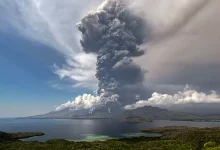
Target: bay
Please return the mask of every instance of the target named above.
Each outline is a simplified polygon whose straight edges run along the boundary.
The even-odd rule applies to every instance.
[[[7,132],[44,132],[46,136],[34,137],[23,140],[26,141],[46,141],[52,139],[64,139],[78,141],[82,140],[84,141],[103,140],[115,138],[119,138],[141,136],[158,136],[158,134],[142,133],[141,134],[140,129],[147,128],[159,127],[170,126],[178,126],[201,127],[215,127],[220,126],[220,122],[203,122],[181,121],[157,120],[152,122],[134,123],[129,123],[123,122],[119,120],[109,119],[87,119],[89,120],[83,119],[0,119],[0,131]]]

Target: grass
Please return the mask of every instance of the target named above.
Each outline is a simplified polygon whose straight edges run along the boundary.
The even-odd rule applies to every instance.
[[[148,149],[151,150],[182,150],[191,149],[192,147],[190,143],[172,140],[154,140],[150,141],[146,139],[142,138],[140,138],[134,142],[130,141],[122,140],[116,141],[118,140],[112,140],[100,142],[75,142],[63,140],[50,140],[46,142],[24,142],[20,141],[8,142],[0,143],[0,150],[135,150],[133,149],[144,150]]]
[[[30,142],[16,141],[0,142],[0,150],[136,150],[134,149],[141,150],[216,150],[220,149],[220,128],[204,128],[198,129],[200,128],[176,127],[167,127],[165,128],[144,129],[143,131],[148,132],[159,133],[163,135],[160,137],[140,137],[136,138],[114,139],[105,141],[85,142],[76,142],[59,139],[54,140],[50,140],[46,142]]]

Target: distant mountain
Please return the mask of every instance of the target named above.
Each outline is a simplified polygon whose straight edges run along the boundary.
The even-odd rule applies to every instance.
[[[148,120],[176,120],[174,119],[184,120],[203,119],[203,117],[191,114],[169,111],[165,109],[158,108],[158,107],[147,106],[145,107],[140,108],[133,110],[129,110],[119,109],[111,110],[110,114],[107,108],[96,109],[91,113],[88,112],[90,111],[85,109],[81,110],[76,110],[74,111],[68,108],[64,109],[60,111],[56,111],[41,115],[28,117],[27,118],[49,119],[88,119],[113,118],[122,119],[128,117],[135,116],[139,116],[144,118]]]
[[[182,120],[189,119],[202,119],[202,117],[200,116],[195,115],[191,114],[178,112],[170,111],[156,107],[148,106],[147,106],[133,110],[128,110],[124,112],[125,116],[140,116],[145,118],[149,120],[167,120],[184,119]]]
[[[69,119],[79,116],[87,115],[89,114],[89,110],[84,110],[86,109],[81,110],[77,110],[73,111],[69,108],[65,108],[65,109],[58,111],[53,111],[46,114],[45,114],[34,116],[27,117],[27,118],[31,118],[46,119]]]

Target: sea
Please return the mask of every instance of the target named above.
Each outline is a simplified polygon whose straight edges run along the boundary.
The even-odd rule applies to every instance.
[[[41,141],[41,142],[53,139],[63,139],[75,141],[90,141],[111,139],[118,138],[122,138],[144,136],[152,137],[155,136],[159,136],[158,134],[146,133],[141,133],[139,129],[148,128],[170,126],[178,126],[201,127],[220,127],[220,122],[205,122],[183,121],[156,120],[152,122],[134,123],[127,123],[120,120],[108,119],[87,119],[89,120],[83,119],[0,119],[0,131],[7,132],[42,132],[46,134],[43,136],[35,137],[24,139],[22,140],[27,141]]]

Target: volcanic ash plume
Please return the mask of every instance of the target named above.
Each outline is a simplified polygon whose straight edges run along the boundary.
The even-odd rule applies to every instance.
[[[129,94],[134,97],[140,93],[132,93],[132,90],[128,91],[129,87],[140,86],[144,79],[144,71],[137,65],[133,61],[132,57],[137,57],[143,55],[144,51],[139,47],[144,41],[146,37],[146,26],[143,20],[139,17],[134,14],[128,7],[125,0],[107,0],[100,6],[96,12],[91,12],[81,20],[81,22],[77,24],[78,29],[82,34],[82,38],[80,41],[81,45],[86,53],[93,53],[97,55],[97,69],[96,76],[99,81],[98,90],[97,92],[101,99],[102,104],[105,105],[112,102],[123,103],[125,96]]]

